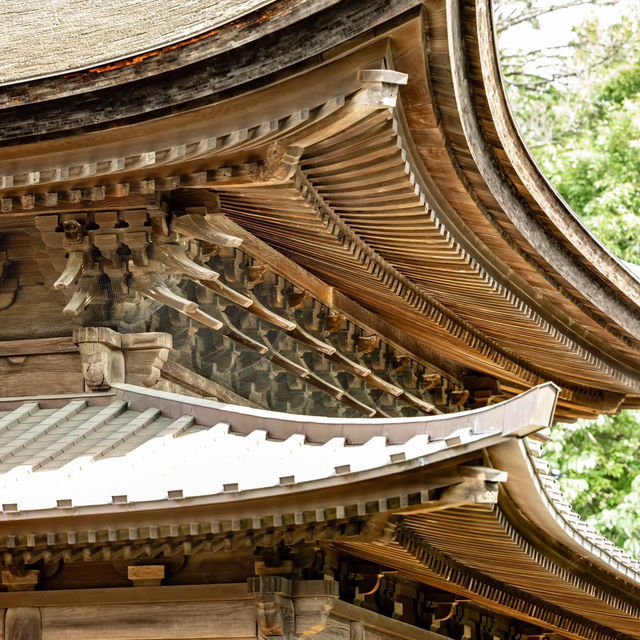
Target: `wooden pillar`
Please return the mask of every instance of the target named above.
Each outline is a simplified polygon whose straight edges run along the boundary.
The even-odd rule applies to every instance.
[[[41,640],[42,636],[40,609],[35,607],[16,607],[14,608],[8,608],[5,615],[4,634],[3,640]]]

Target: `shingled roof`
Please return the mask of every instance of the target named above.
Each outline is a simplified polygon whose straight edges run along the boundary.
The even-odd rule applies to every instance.
[[[195,0],[188,3],[178,0],[171,0],[160,3],[147,0],[124,1],[74,0],[70,2],[10,0],[4,4],[1,19],[2,29],[0,37],[0,84],[7,84],[71,71],[170,46],[187,39],[202,36],[222,24],[241,17],[269,3],[269,0]]]
[[[113,393],[41,399],[0,400],[0,487],[4,514],[61,508],[138,503],[239,492],[324,481],[330,483],[346,473],[353,482],[362,473],[388,474],[397,470],[397,464],[425,464],[455,456],[464,451],[481,449],[516,434],[526,433],[547,426],[554,408],[556,391],[553,385],[542,386],[505,403],[473,411],[430,418],[351,420],[291,415],[229,405],[125,385],[115,385]]]

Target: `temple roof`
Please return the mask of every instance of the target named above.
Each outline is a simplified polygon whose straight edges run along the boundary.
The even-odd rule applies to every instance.
[[[566,420],[640,405],[640,281],[587,231],[542,175],[519,136],[503,90],[487,0],[425,4],[416,0],[326,3],[278,0],[265,11],[258,5],[238,22],[232,14],[199,16],[212,27],[207,38],[184,38],[178,47],[148,50],[144,56],[123,57],[115,63],[9,85],[0,92],[0,195],[5,317],[29,317],[28,322],[7,322],[2,329],[5,340],[70,335],[74,323],[129,331],[136,323],[161,324],[156,304],[172,306],[212,331],[232,333],[245,309],[257,310],[245,293],[249,287],[270,302],[273,280],[261,287],[246,274],[256,266],[284,280],[297,301],[281,305],[297,315],[294,324],[314,327],[318,339],[326,315],[347,317],[343,309],[361,305],[356,320],[371,314],[398,336],[403,358],[417,356],[431,378],[442,377],[438,393],[420,395],[419,384],[402,397],[419,411],[434,407],[477,406],[478,398],[511,396],[550,379],[561,387],[559,415]],[[374,402],[346,396],[333,379],[317,381],[300,361],[288,364],[334,396],[342,394],[358,410],[373,415],[384,408]],[[363,327],[354,349],[386,358],[381,331]],[[239,273],[228,272],[231,257],[205,255],[202,249],[230,235]],[[85,245],[66,262],[64,224],[76,225]],[[204,278],[225,284],[200,306],[192,282]],[[152,263],[129,265],[130,244],[141,241]],[[53,321],[43,328],[31,314],[27,290]],[[300,330],[278,319],[277,328],[295,337],[288,352],[300,352]],[[233,337],[269,357],[269,346],[237,335]],[[160,271],[171,277],[169,289],[150,286]],[[243,309],[228,313],[226,294]],[[257,327],[258,334],[269,320],[263,311]],[[107,289],[97,274],[109,272]],[[335,349],[314,342],[316,351]],[[164,214],[164,225],[150,222]],[[200,369],[195,359],[186,368]]]
[[[358,481],[364,472],[393,473],[402,465],[428,464],[488,446],[516,434],[523,435],[548,425],[555,405],[556,391],[552,384],[540,387],[499,405],[462,413],[428,418],[352,420],[294,415],[230,405],[126,385],[115,385],[112,393],[33,399],[0,400],[0,494],[5,515],[16,512],[22,518],[59,508],[77,513],[84,507],[118,506],[180,498],[185,500],[230,492],[235,495],[260,489],[305,488],[320,480],[327,484]]]
[[[7,559],[22,555],[32,564],[40,558],[93,561],[123,553],[140,558],[180,551],[191,554],[202,547],[233,549],[235,545],[307,539],[330,541],[336,549],[385,565],[414,580],[421,581],[577,638],[613,639],[612,630],[638,637],[640,564],[582,522],[563,499],[531,436],[552,422],[558,389],[549,383],[497,405],[458,414],[406,419],[347,420],[279,414],[120,384],[105,393],[0,400],[0,494],[2,498],[0,545]],[[584,624],[586,610],[599,624]]]
[[[0,23],[1,28],[0,43],[0,85],[69,72],[162,48],[207,32],[268,4],[270,0],[170,0],[159,2],[152,0],[112,0],[105,2],[98,0],[73,0],[68,2],[27,0],[9,0],[4,3]]]

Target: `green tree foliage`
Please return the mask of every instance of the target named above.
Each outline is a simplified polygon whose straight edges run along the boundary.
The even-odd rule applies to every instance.
[[[597,19],[591,18],[575,28],[572,42],[551,49],[508,52],[503,56],[503,70],[514,113],[524,137],[542,170],[562,196],[598,238],[616,255],[640,265],[640,0],[635,4],[626,3],[618,21],[605,27]],[[598,420],[554,427],[544,453],[558,477],[564,494],[581,516],[618,545],[640,559],[640,412],[624,412],[617,416],[601,416]],[[526,16],[541,9],[527,0],[497,3],[497,17],[510,16],[511,21],[518,23],[518,15]],[[510,25],[503,20],[503,31]],[[513,8],[518,5],[520,14]]]
[[[638,534],[640,523],[640,455],[640,432],[637,416],[632,412],[624,412],[618,416],[601,416],[595,421],[580,421],[572,425],[558,425],[551,430],[550,439],[545,448],[545,456],[559,477],[563,493],[572,506],[602,534],[635,556],[640,558],[640,541]]]

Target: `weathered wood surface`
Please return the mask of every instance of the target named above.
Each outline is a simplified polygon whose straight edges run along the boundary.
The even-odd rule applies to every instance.
[[[356,606],[340,600],[336,602],[332,611],[332,617],[340,618],[362,624],[365,640],[382,637],[387,638],[392,637],[410,640],[442,640],[443,636],[439,634],[380,614],[361,607]],[[357,635],[352,633],[351,640],[360,640]]]
[[[336,46],[398,15],[419,3],[415,0],[375,0],[356,0],[350,3],[349,12],[346,16],[341,6],[337,11],[322,11],[315,19],[284,27],[276,33],[268,34],[269,24],[261,33],[269,36],[267,46],[260,40],[219,53],[211,58],[192,64],[190,73],[186,75],[180,68],[130,84],[128,92],[116,92],[98,114],[94,107],[95,74],[90,74],[83,87],[86,93],[72,101],[72,112],[63,101],[43,101],[31,103],[21,108],[10,102],[6,113],[0,114],[0,122],[3,126],[0,136],[6,143],[13,144],[36,140],[38,135],[52,136],[79,132],[89,126],[102,127],[107,120],[146,116],[152,112],[159,115],[173,107],[191,105],[194,101],[209,102],[222,91],[230,89],[303,61],[313,60],[330,46]],[[352,20],[353,13],[361,13],[369,19]],[[30,88],[28,84],[21,93],[29,96]],[[234,24],[231,28],[236,40],[238,31]],[[210,74],[212,64],[216,65],[217,73]]]
[[[465,25],[463,13],[465,5],[458,0],[449,0],[447,7],[451,29],[450,48],[453,78],[459,115],[468,144],[479,171],[487,183],[493,195],[514,224],[536,251],[545,258],[557,273],[585,296],[607,316],[616,318],[621,327],[636,339],[640,341],[640,316],[637,312],[638,294],[634,306],[612,297],[610,287],[603,283],[601,276],[590,273],[580,264],[575,261],[569,246],[558,245],[553,237],[537,220],[534,213],[521,203],[510,184],[506,181],[477,116],[475,90],[471,89],[472,78],[468,74],[467,54],[465,48]],[[511,140],[519,138],[512,125],[512,130],[503,135],[508,150],[524,174],[524,148],[521,144],[517,150]],[[530,179],[529,186],[539,198],[545,197],[547,210],[551,213],[560,207],[557,197]],[[490,87],[489,104],[500,104],[498,91],[503,92],[495,62],[490,68],[493,72],[494,80]],[[640,293],[640,287],[636,281],[616,265],[614,271],[620,280],[625,280],[624,291]],[[483,41],[486,48],[492,44],[486,34],[487,29],[486,16],[488,9],[485,4],[481,16],[485,16]],[[573,246],[583,255],[587,248],[581,240]],[[506,103],[503,99],[502,126],[504,130]],[[583,227],[577,220],[572,219],[575,228]],[[532,166],[528,165],[528,175],[532,177]],[[495,49],[492,45],[491,50],[493,59]],[[588,237],[583,228],[583,237]]]
[[[17,607],[7,609],[4,618],[4,640],[41,640],[42,638],[40,609],[32,607]]]
[[[501,81],[501,72],[493,26],[493,14],[491,4],[486,0],[480,0],[476,5],[478,49],[489,107],[493,116],[492,122],[509,159],[519,178],[544,213],[569,242],[581,252],[584,261],[596,268],[618,291],[636,304],[640,304],[640,288],[636,280],[626,270],[620,269],[620,264],[585,227],[575,215],[558,196],[523,143],[512,115]],[[609,302],[602,310],[609,315],[613,312]]]
[[[0,341],[0,357],[5,357],[35,355],[40,355],[52,353],[77,353],[78,349],[70,336],[69,337],[49,338],[40,338],[10,341]]]
[[[187,640],[222,638],[243,638],[243,635],[229,635],[248,631],[247,639],[255,637],[255,605],[249,600],[239,608],[232,606],[231,602],[219,603],[212,609],[213,602],[186,603],[168,598],[165,605],[146,604],[137,606],[136,611],[124,605],[98,607],[94,605],[75,607],[50,606],[46,608],[24,607],[7,609],[6,631],[4,636],[0,627],[0,638],[7,640],[75,640],[80,638],[96,640],[163,640],[183,638]],[[341,601],[337,601],[324,629],[313,635],[318,640],[443,640],[446,637]],[[170,625],[166,624],[172,612],[189,616],[182,619],[172,618]],[[241,611],[241,620],[228,621],[224,615],[233,615]],[[95,626],[86,619],[97,615]],[[130,619],[131,613],[139,617],[138,621]],[[360,629],[360,634],[354,634],[354,628]],[[141,589],[136,589],[136,594],[130,594],[133,599]]]
[[[217,638],[255,638],[256,631],[255,604],[251,601],[230,601],[224,602],[154,604],[130,604],[57,607],[48,607],[41,609],[42,621],[42,640],[120,640],[124,639],[149,640],[191,640]]]
[[[130,588],[116,591],[128,591],[134,601],[142,591],[156,591],[165,604],[148,603],[137,605],[117,604],[73,606],[48,605],[41,609],[34,607],[8,608],[6,626],[0,629],[0,639],[11,640],[75,640],[79,638],[97,640],[146,640],[218,638],[255,638],[255,606],[252,599],[240,603],[231,601],[222,602],[206,601],[188,603],[181,600],[180,589],[173,587],[169,596],[161,594],[167,588],[137,588],[133,594]],[[389,640],[401,638],[405,640],[443,640],[444,636],[341,601],[336,601],[324,629],[313,635],[318,640]],[[83,591],[91,600],[97,593]],[[178,614],[185,614],[184,618],[178,618]],[[239,614],[239,618],[227,619]],[[354,633],[354,629],[360,630],[360,634]],[[1,634],[6,627],[6,635]]]
[[[10,35],[2,40],[0,55],[5,61],[0,76],[0,83],[19,82],[33,78],[39,78],[128,57],[141,51],[154,49],[195,36],[206,28],[213,29],[269,4],[269,0],[229,0],[199,1],[192,12],[183,10],[180,0],[171,0],[160,7],[144,0],[124,4],[117,1],[107,2],[89,10],[83,2],[71,2],[60,5],[54,2],[42,4],[28,0],[15,9],[7,4],[3,17],[3,25]],[[89,33],[97,40],[93,43],[87,38]]]
[[[323,50],[323,65],[297,69],[301,75],[242,96],[214,96],[206,82],[194,93],[186,87],[203,69],[193,64],[192,75],[166,86],[171,77],[139,79],[147,100],[175,101],[203,97],[210,106],[135,125],[138,136],[116,126],[107,140],[102,132],[85,130],[81,138],[65,138],[9,149],[0,188],[7,202],[6,216],[65,205],[115,207],[118,200],[184,188],[177,200],[183,206],[189,189],[217,189],[225,211],[272,245],[357,300],[418,344],[427,341],[441,369],[482,371],[500,380],[508,394],[550,378],[563,385],[562,407],[567,417],[619,410],[628,394],[632,405],[640,394],[634,306],[608,296],[605,280],[563,239],[560,244],[561,264],[544,252],[558,239],[541,230],[534,183],[530,193],[507,159],[487,97],[493,89],[483,77],[478,42],[487,14],[476,24],[475,6],[465,2],[459,9],[431,3],[397,16],[417,3],[380,2],[349,4],[349,21],[342,5],[323,4],[304,47],[295,44],[309,24],[284,26],[295,15],[290,4],[280,2],[270,27],[281,26],[267,58],[258,59],[239,76],[230,73],[256,43],[220,55],[221,66],[213,81],[240,83],[272,71],[296,57]],[[409,75],[395,110],[389,85],[371,103],[370,76],[358,76],[360,70],[382,64]],[[342,392],[310,376],[306,367],[266,350],[247,334],[225,325],[222,333],[261,353],[286,370],[309,379],[309,386],[336,394]],[[32,109],[51,109],[52,120],[38,119],[38,126],[73,126],[73,118],[84,118],[81,101],[72,109],[62,101],[42,101]],[[535,244],[518,227],[515,210],[495,196],[517,191],[541,243]],[[91,117],[98,128],[140,106],[126,103],[136,94],[133,90]],[[475,140],[486,140],[491,161],[484,164],[468,155]],[[463,121],[477,113],[481,130],[473,133]],[[115,82],[132,72],[124,67],[100,82]],[[467,81],[475,88],[464,105],[460,87]],[[356,399],[351,405],[366,413],[372,407]],[[379,26],[378,35],[364,35],[363,26]],[[361,354],[370,335],[357,339]],[[466,390],[455,390],[455,396],[462,404]],[[110,141],[123,143],[115,155]],[[19,296],[12,313],[22,313]],[[194,62],[189,48],[182,59]]]
[[[78,353],[68,352],[69,353],[34,355],[21,355],[0,357],[0,397],[11,397],[27,395],[45,395],[67,393],[84,393],[84,380],[81,374],[81,368],[80,357]]]
[[[136,604],[143,606],[149,604],[166,605],[173,602],[192,603],[244,601],[253,602],[253,596],[247,593],[246,583],[221,583],[221,584],[137,587],[134,591],[130,586],[117,588],[77,589],[59,589],[35,591],[26,593],[14,593],[4,592],[0,593],[0,609],[21,606],[41,608],[56,607],[65,609],[77,607],[110,605],[114,606]]]
[[[157,389],[174,393],[181,393],[213,399],[232,404],[240,404],[244,406],[252,406],[256,408],[264,408],[236,394],[230,390],[202,376],[179,364],[169,360],[163,364],[160,379],[153,387]]]

